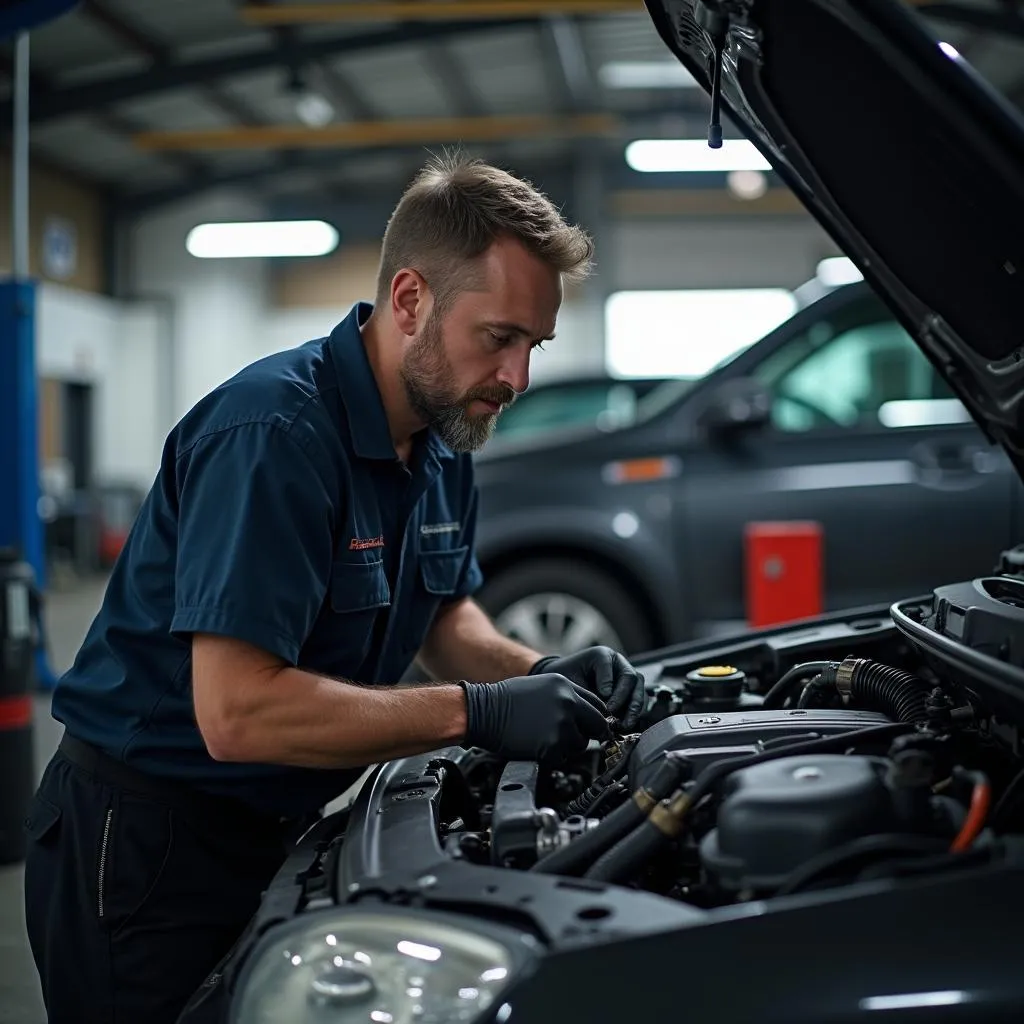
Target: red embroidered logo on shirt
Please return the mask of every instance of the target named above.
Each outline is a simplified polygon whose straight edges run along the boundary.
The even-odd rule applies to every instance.
[[[349,550],[364,550],[384,547],[384,540],[382,535],[376,537],[363,539],[357,538],[350,539]]]

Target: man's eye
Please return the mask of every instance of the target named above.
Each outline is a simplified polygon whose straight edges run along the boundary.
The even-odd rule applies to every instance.
[[[533,348],[538,349],[544,350],[544,341],[537,341],[533,343]]]
[[[511,344],[512,339],[510,335],[501,335],[493,332],[489,332],[491,340],[498,346],[503,347]]]

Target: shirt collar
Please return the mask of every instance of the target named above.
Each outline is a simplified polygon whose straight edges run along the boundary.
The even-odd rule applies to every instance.
[[[360,329],[373,311],[373,304],[358,301],[342,322],[336,326],[329,338],[329,345],[334,361],[339,388],[342,395],[355,454],[360,458],[394,461],[396,455],[381,395],[368,358]],[[428,454],[438,460],[454,458],[454,454],[432,429],[427,431],[426,444]]]

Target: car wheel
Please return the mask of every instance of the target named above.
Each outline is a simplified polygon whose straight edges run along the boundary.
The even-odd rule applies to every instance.
[[[653,647],[653,632],[641,611],[613,578],[585,563],[566,560],[542,560],[517,565],[502,572],[486,584],[479,597],[480,603],[492,617],[501,632],[545,654],[565,655],[593,645],[605,645],[626,653],[636,653]]]

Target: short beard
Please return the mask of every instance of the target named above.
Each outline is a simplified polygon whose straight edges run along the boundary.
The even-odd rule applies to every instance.
[[[405,356],[400,371],[407,398],[416,413],[453,452],[468,453],[479,450],[493,434],[498,414],[471,415],[468,410],[472,401],[479,399],[507,406],[516,399],[516,391],[506,386],[491,388],[474,388],[459,397],[453,370],[444,353],[439,315],[435,309],[424,326],[423,332]]]

